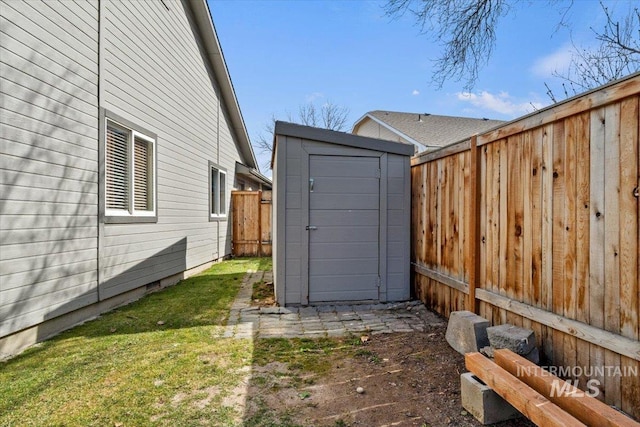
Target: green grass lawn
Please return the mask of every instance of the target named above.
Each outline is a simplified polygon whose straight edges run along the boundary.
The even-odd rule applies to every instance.
[[[270,259],[238,259],[217,264],[205,272],[71,330],[26,351],[13,359],[0,363],[0,426],[133,426],[156,425],[176,426],[215,425],[222,426],[233,425],[239,414],[224,402],[246,375],[247,367],[252,366],[253,341],[221,338],[229,307],[247,270],[271,270]]]

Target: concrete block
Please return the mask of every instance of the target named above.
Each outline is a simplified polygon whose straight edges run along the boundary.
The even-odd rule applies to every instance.
[[[521,417],[521,413],[511,405],[494,391],[469,372],[461,375],[461,398],[464,409],[473,415],[481,424],[486,425],[500,422]]]
[[[533,347],[535,348],[529,353],[522,356],[524,357],[530,361],[535,364],[539,364],[540,360],[539,351],[537,347]]]
[[[504,325],[495,326],[487,328],[487,332],[490,344],[493,349],[501,349],[506,348],[520,355],[525,356],[529,354],[534,350],[536,343],[534,331],[508,324],[502,324]]]
[[[494,349],[490,346],[485,346],[487,347],[483,347],[478,351],[484,355],[492,359],[494,358]]]
[[[455,350],[464,355],[465,353],[478,351],[478,349],[489,345],[489,340],[487,334],[487,329],[489,326],[489,321],[469,311],[455,311],[450,314],[446,335],[446,340]]]
[[[539,355],[539,351],[537,347],[533,347],[535,348],[529,353],[525,355],[521,355],[530,361],[535,364],[539,364],[540,360]],[[492,359],[494,358],[494,348],[490,346],[480,348],[479,352]]]

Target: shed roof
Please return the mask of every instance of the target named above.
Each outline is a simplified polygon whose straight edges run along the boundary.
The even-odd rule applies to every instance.
[[[412,145],[405,144],[391,141],[365,137],[348,133],[313,127],[296,124],[287,122],[277,121],[275,125],[274,134],[274,142],[273,153],[275,153],[276,147],[275,135],[289,136],[329,143],[390,153],[409,156],[413,155],[414,149]]]
[[[418,143],[430,147],[442,147],[465,139],[475,134],[481,133],[505,123],[504,121],[481,118],[473,118],[437,115],[425,113],[413,113],[376,110],[367,113],[356,122],[353,129],[354,133],[362,122],[367,119],[377,122],[410,142]]]

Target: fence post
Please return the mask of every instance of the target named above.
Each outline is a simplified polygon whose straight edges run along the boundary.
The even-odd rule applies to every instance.
[[[480,214],[479,216],[481,184],[480,179],[479,154],[479,149],[477,145],[477,135],[473,135],[470,141],[470,179],[468,227],[469,233],[470,254],[467,267],[469,274],[469,279],[468,310],[477,314],[478,310],[476,295],[480,274],[480,265],[479,261],[481,248],[480,235]]]
[[[258,243],[257,247],[258,253],[258,257],[262,257],[263,252],[262,247],[262,211],[261,207],[262,195],[262,190],[258,191],[257,205],[258,225]]]

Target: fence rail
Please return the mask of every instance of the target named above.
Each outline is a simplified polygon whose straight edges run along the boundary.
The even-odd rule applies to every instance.
[[[509,323],[534,329],[544,358],[553,365],[582,368],[612,366],[637,375],[601,375],[602,369],[590,376],[583,374],[575,378],[583,390],[590,379],[600,381],[601,399],[640,419],[640,358],[639,219],[640,153],[638,139],[640,120],[640,74],[542,111],[447,148],[412,159],[412,254],[415,293],[430,307],[447,317],[451,311],[466,309],[475,311],[496,324]]]

